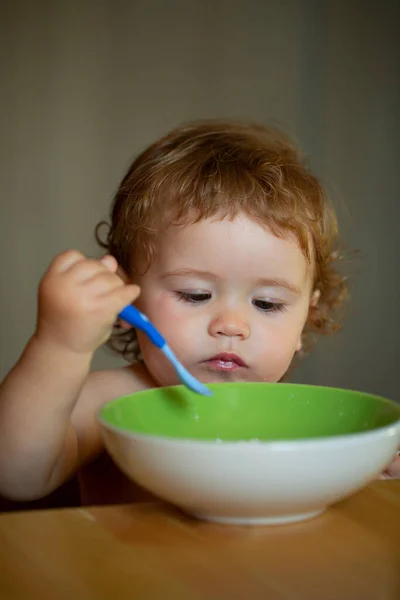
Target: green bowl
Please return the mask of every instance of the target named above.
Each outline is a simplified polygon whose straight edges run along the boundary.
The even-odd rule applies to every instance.
[[[290,384],[235,383],[231,384],[211,384],[207,386],[214,392],[211,398],[194,394],[182,386],[154,389],[117,399],[104,406],[100,413],[103,422],[123,430],[152,436],[196,440],[244,441],[256,438],[263,441],[294,440],[351,434],[372,430],[392,424],[400,419],[400,406],[386,399],[355,391]]]
[[[106,447],[117,464],[129,477],[162,498],[201,518],[223,522],[248,523],[286,522],[314,516],[333,503],[357,491],[379,475],[393,457],[400,443],[400,406],[387,399],[356,391],[298,384],[244,383],[209,384],[213,397],[198,396],[182,386],[152,389],[114,400],[103,406],[98,415]]]

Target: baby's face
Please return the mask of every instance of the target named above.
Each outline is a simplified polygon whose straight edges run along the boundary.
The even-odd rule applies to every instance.
[[[296,351],[301,348],[301,336],[308,314],[312,289],[312,275],[311,270],[294,237],[279,238],[246,217],[240,216],[233,220],[205,220],[185,228],[171,227],[159,241],[154,262],[146,274],[138,279],[142,292],[137,304],[161,332],[184,366],[196,377],[204,382],[239,381],[278,381],[286,372]],[[147,369],[159,385],[171,385],[179,383],[173,368],[161,353],[152,345],[144,334],[138,332],[139,343]]]

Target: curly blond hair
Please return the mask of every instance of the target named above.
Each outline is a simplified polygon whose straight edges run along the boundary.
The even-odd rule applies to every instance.
[[[314,279],[313,287],[321,293],[317,305],[310,309],[303,335],[303,347],[308,350],[315,333],[329,334],[338,330],[340,326],[339,311],[347,295],[346,277],[336,268],[339,259],[338,230],[336,215],[321,184],[307,167],[298,150],[288,137],[278,130],[256,124],[231,121],[210,120],[185,124],[175,129],[150,146],[136,158],[123,179],[113,201],[109,224],[103,221],[96,227],[96,238],[102,248],[115,257],[127,274],[136,274],[140,265],[149,268],[153,258],[156,239],[170,225],[189,225],[210,217],[233,218],[240,213],[269,228],[277,237],[294,233],[307,260],[313,264]],[[139,352],[135,330],[122,330],[117,322],[109,345],[128,360],[138,360]],[[108,229],[106,239],[101,241],[100,228],[105,225]]]

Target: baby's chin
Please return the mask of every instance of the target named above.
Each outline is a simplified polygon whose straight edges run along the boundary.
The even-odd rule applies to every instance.
[[[199,375],[193,374],[198,377],[198,379],[204,383],[230,383],[228,382],[237,383],[241,382],[252,383],[264,383],[268,382],[273,383],[279,380],[272,377],[262,377],[246,368],[246,370],[228,371],[221,370],[215,371],[210,369],[206,373]]]
[[[189,372],[200,381],[205,384],[218,383],[238,383],[242,382],[251,383],[274,383],[278,382],[282,379],[283,375],[270,374],[261,376],[250,369],[246,368],[231,371],[225,370],[215,370],[207,367],[203,368],[191,368],[185,365]],[[165,387],[183,384],[175,373],[161,373],[146,367],[148,373],[153,380],[156,387]]]

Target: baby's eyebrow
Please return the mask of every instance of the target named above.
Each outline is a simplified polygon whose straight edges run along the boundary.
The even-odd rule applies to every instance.
[[[301,294],[301,290],[299,287],[283,278],[273,278],[269,279],[258,279],[255,283],[257,287],[278,287],[286,289],[294,294],[299,295]]]
[[[254,281],[254,287],[278,287],[286,289],[296,295],[301,295],[301,289],[294,284],[283,278],[277,278],[261,278]],[[162,279],[169,277],[176,276],[186,277],[190,276],[198,277],[210,280],[215,280],[219,278],[216,275],[208,271],[205,271],[193,269],[180,269],[168,272],[161,275]]]
[[[211,272],[193,269],[180,269],[164,273],[161,276],[162,279],[173,276],[179,276],[183,277],[192,276],[215,280],[217,276]]]

